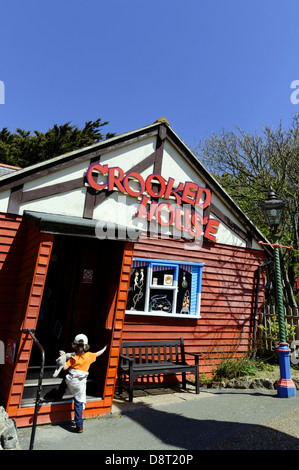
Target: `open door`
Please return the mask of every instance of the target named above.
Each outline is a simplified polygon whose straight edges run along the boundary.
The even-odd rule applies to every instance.
[[[36,336],[45,350],[45,373],[42,392],[43,399],[49,402],[55,402],[71,398],[64,382],[64,371],[54,380],[53,374],[60,349],[70,353],[73,339],[79,333],[84,333],[88,337],[91,351],[97,351],[111,341],[114,307],[119,281],[123,251],[123,242],[76,237],[60,235],[56,235],[54,240],[36,332]],[[108,355],[104,354],[91,366],[88,381],[87,394],[90,399],[99,398],[103,396],[108,363]],[[23,394],[22,405],[29,404],[35,396],[36,390],[36,379],[40,361],[39,351],[33,347]]]

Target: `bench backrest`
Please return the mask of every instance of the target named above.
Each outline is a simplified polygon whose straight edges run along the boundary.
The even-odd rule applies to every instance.
[[[132,357],[135,363],[153,363],[176,362],[185,362],[184,345],[183,339],[182,338],[178,340],[156,341],[148,341],[122,342],[121,350],[124,355]]]

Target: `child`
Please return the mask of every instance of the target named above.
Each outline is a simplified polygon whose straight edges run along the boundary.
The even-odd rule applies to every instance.
[[[89,368],[92,363],[96,361],[97,357],[103,354],[108,345],[96,353],[88,352],[89,348],[87,337],[83,334],[78,334],[75,338],[72,347],[75,353],[65,364],[62,369],[66,370],[69,369],[65,379],[68,386],[71,392],[74,396],[74,404],[75,414],[76,432],[80,433],[83,432],[83,417],[82,417],[86,402],[86,386]],[[59,351],[60,355],[65,354],[64,351]]]

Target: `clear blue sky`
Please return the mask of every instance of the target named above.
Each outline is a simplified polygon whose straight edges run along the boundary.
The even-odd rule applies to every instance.
[[[235,124],[251,132],[266,125],[277,126],[281,117],[285,128],[289,126],[292,115],[299,112],[299,106],[291,103],[291,82],[299,79],[299,5],[298,0],[184,0],[109,0],[105,1],[95,0],[11,0],[0,3],[0,80],[5,84],[5,103],[0,105],[0,129],[7,126],[12,132],[18,127],[28,130],[45,131],[56,123],[63,124],[69,121],[81,127],[87,121],[93,121],[99,117],[110,122],[105,130],[119,134],[147,125],[165,114],[173,128],[190,147],[194,147],[196,141],[206,138],[212,132],[219,133],[223,128],[232,130]]]

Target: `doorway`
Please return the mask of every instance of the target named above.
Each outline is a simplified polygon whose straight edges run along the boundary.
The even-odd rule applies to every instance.
[[[43,383],[43,397],[51,399],[49,392],[57,392],[61,383],[51,383],[56,362],[60,350],[71,352],[71,345],[74,338],[79,332],[87,335],[90,346],[90,351],[95,352],[111,341],[113,318],[113,301],[118,289],[124,246],[124,241],[104,240],[62,235],[56,235],[54,241],[36,331],[36,336],[45,350],[45,379]],[[104,353],[90,368],[88,394],[99,397],[103,394],[108,363],[108,354]],[[30,378],[30,370],[36,369],[40,363],[40,355],[38,349],[33,347],[27,377]],[[63,372],[61,372],[59,382],[63,382]],[[51,386],[47,388],[47,380]]]

